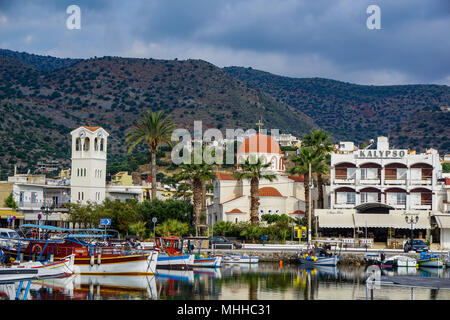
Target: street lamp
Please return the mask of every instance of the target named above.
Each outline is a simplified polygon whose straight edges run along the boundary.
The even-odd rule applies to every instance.
[[[48,206],[44,201],[44,206],[41,207],[41,211],[46,217],[46,224],[48,220],[48,216],[52,214],[54,209],[53,206]]]
[[[154,240],[156,243],[156,240],[155,227],[157,220],[157,219],[158,218],[154,217],[153,216],[152,221],[154,225]]]
[[[414,216],[405,216],[405,219],[406,223],[410,224],[411,228],[411,246],[413,241],[414,235],[413,237],[414,224],[418,223],[419,217],[417,214],[414,218]]]

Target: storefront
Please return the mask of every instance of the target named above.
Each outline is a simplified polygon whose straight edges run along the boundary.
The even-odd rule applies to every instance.
[[[9,209],[1,209],[0,207],[0,227],[3,228],[10,228],[17,227],[21,224],[22,224],[24,217],[24,215],[13,210]]]

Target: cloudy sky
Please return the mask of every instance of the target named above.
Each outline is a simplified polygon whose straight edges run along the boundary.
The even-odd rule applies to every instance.
[[[96,56],[113,56],[167,59],[204,59],[218,66],[244,66],[293,77],[322,77],[362,84],[397,84],[430,83],[450,85],[450,0],[188,0],[79,0],[0,0],[0,48],[61,57],[84,58]],[[65,11],[69,5],[78,5],[81,10],[81,30],[69,30],[65,24],[70,15]],[[368,5],[377,4],[381,11],[381,30],[370,30],[365,23],[371,14],[366,12]]]

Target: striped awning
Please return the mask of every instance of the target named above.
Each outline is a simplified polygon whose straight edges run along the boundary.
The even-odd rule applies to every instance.
[[[443,229],[446,228],[450,228],[450,215],[434,215],[434,216],[439,227],[439,228]]]
[[[335,213],[337,214],[322,214],[318,216],[318,223],[320,228],[354,228],[354,225],[353,214],[339,214]]]
[[[378,228],[411,229],[411,225],[405,221],[405,214],[364,214],[354,213],[355,222],[355,226],[361,228],[365,227]],[[415,229],[430,229],[431,227],[429,219],[426,214],[420,214],[418,222],[414,226]]]
[[[13,210],[0,210],[0,218],[3,219],[7,219],[8,216],[12,217],[11,218],[15,216],[17,220],[18,219],[24,219],[24,215]]]

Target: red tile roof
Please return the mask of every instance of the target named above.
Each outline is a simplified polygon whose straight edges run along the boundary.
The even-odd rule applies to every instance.
[[[259,189],[259,196],[263,196],[278,197],[282,197],[281,193],[275,188],[273,187],[264,187]]]
[[[233,174],[228,173],[216,172],[217,178],[219,180],[238,180],[231,175]]]
[[[226,212],[227,213],[246,213],[236,208],[235,208],[230,211]]]
[[[220,204],[224,204],[225,203],[230,202],[237,199],[243,197],[241,196],[237,196],[237,197],[230,199],[220,203]]]
[[[304,182],[304,175],[299,175],[297,176],[288,176],[288,178],[295,181],[296,182]]]
[[[306,213],[302,210],[297,210],[291,213],[289,214],[304,214]]]
[[[101,128],[103,127],[98,126],[94,127],[90,126],[81,126],[93,132]]]
[[[259,133],[244,140],[244,142],[238,147],[237,153],[277,153],[281,154],[282,153],[278,143],[269,136]]]

